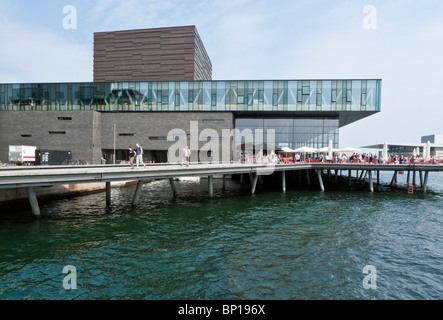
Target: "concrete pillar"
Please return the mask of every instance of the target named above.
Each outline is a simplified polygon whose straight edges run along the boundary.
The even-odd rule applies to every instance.
[[[350,169],[348,172],[348,184],[350,188],[352,185],[352,177],[351,173],[352,173]]]
[[[213,195],[213,177],[214,176],[210,175],[208,177],[208,183],[209,193],[209,197],[211,197],[212,199]]]
[[[399,171],[395,171],[390,184],[391,188],[392,186],[396,180],[396,179],[398,172]]]
[[[224,192],[226,189],[226,179],[227,179],[226,175],[223,175],[223,185],[222,188]]]
[[[423,192],[426,193],[427,189],[428,176],[429,172],[427,170],[425,173],[423,187]]]
[[[132,206],[135,207],[137,205],[140,195],[143,185],[144,181],[143,180],[139,180],[136,187],[136,191],[135,191],[132,203]]]
[[[420,182],[420,186],[423,187],[423,176],[422,172],[424,171],[420,170],[419,173]]]
[[[255,174],[252,185],[251,190],[251,194],[255,194],[256,187],[259,175],[258,177],[258,174]]]
[[[311,184],[310,177],[310,173],[309,169],[304,171],[306,172],[307,185],[310,186]]]
[[[374,192],[373,183],[372,171],[370,170],[366,171],[369,173],[369,186],[370,192]]]
[[[286,172],[284,171],[282,171],[282,190],[284,194],[286,191]]]
[[[320,188],[322,192],[325,191],[323,182],[321,172],[321,170],[316,170],[320,186]]]
[[[173,194],[174,197],[177,197],[177,191],[173,178],[169,178],[169,181]]]
[[[109,207],[111,206],[111,182],[106,182],[106,206]]]
[[[42,216],[41,215],[38,202],[34,189],[31,187],[26,188],[26,189],[28,197],[31,207],[34,216],[38,217]]]

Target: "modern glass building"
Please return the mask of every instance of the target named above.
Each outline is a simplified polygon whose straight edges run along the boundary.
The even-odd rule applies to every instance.
[[[223,129],[264,129],[275,129],[275,146],[277,150],[284,147],[297,148],[303,146],[322,148],[331,140],[337,149],[339,141],[339,128],[353,122],[380,111],[381,80],[367,80],[261,80],[239,81],[187,81],[165,82],[64,83],[28,84],[0,84],[0,111],[21,112],[30,112],[36,115],[64,112],[96,112],[102,114],[112,114],[112,122],[122,124],[128,118],[123,114],[131,114],[139,119],[156,114],[159,120],[154,124],[145,124],[151,128],[157,126],[159,134],[153,133],[143,138],[143,121],[138,128],[121,133],[121,137],[138,137],[148,146],[150,141],[165,141],[163,146],[156,146],[155,152],[166,151],[171,144],[166,142],[166,132],[160,128],[174,128],[167,118],[179,112],[181,120],[188,122],[196,118],[195,113],[202,115],[202,123],[219,131]],[[17,139],[8,144],[37,144],[45,136],[39,135],[38,141],[33,142],[31,130],[17,131]],[[54,139],[54,132],[69,135],[66,130],[61,130],[58,124],[48,132],[48,139]],[[111,153],[110,146],[102,149],[102,155]],[[165,161],[165,155],[160,156],[156,154],[155,159]],[[126,144],[117,146],[120,151],[126,149]],[[236,149],[241,145],[242,141],[235,141]],[[127,157],[123,151],[118,160]],[[102,122],[107,116],[101,116]],[[182,127],[189,127],[183,122]]]
[[[68,111],[82,110],[107,111],[230,111],[234,112],[261,111],[325,112],[362,111],[376,112],[380,110],[381,80],[253,80],[251,81],[200,81],[154,82],[82,83],[12,84],[0,84],[0,110],[19,111],[29,110],[38,111]]]
[[[178,128],[183,129],[183,133],[175,137],[189,139],[191,133],[190,122],[198,123],[200,130],[211,129],[218,133],[218,140],[223,140],[222,131],[228,129],[275,130],[275,150],[285,147],[295,148],[303,146],[322,148],[331,140],[337,149],[339,141],[339,128],[380,111],[381,79],[314,79],[276,80],[236,80],[220,81],[212,80],[212,65],[195,26],[99,33],[94,36],[94,72],[95,82],[73,83],[54,83],[0,84],[0,161],[7,161],[8,145],[34,145],[41,149],[70,150],[75,158],[98,164],[102,155],[110,161],[127,160],[126,149],[137,141],[144,145],[146,160],[167,161],[166,153],[174,142],[167,139],[169,131]],[[232,149],[237,153],[243,142],[234,139]],[[115,78],[110,82],[100,82],[101,77],[108,79]],[[207,141],[200,138],[198,148]],[[138,81],[142,78],[148,81]]]

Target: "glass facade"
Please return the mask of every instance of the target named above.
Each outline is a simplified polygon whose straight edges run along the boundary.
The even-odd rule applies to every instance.
[[[269,81],[256,80],[252,81],[217,81],[165,82],[71,83],[23,84],[0,84],[0,110],[84,110],[107,111],[290,111],[380,111],[381,80],[279,80]]]
[[[237,118],[235,121],[235,128],[241,131],[251,129],[253,134],[257,130],[262,129],[265,142],[266,140],[266,134],[268,129],[275,129],[275,148],[280,149],[287,147],[294,149],[305,146],[319,149],[328,145],[329,141],[333,140],[333,148],[338,148],[339,138],[339,120],[328,118]],[[240,145],[245,142],[240,139],[235,141],[235,149],[241,149]]]

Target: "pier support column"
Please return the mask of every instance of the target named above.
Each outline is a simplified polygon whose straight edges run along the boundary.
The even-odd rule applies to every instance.
[[[252,185],[251,190],[251,194],[255,194],[256,187],[259,175],[257,174],[255,174]]]
[[[366,171],[369,173],[369,186],[370,192],[374,192],[373,182],[372,171],[370,170]]]
[[[350,188],[352,185],[352,173],[350,169],[348,172],[348,184]]]
[[[136,191],[135,191],[132,203],[132,207],[135,207],[137,205],[141,192],[144,182],[143,180],[138,180],[137,186],[136,187]]]
[[[282,190],[284,194],[286,191],[286,172],[284,171],[282,171]]]
[[[420,170],[419,173],[420,182],[420,186],[423,187],[423,176],[422,172],[424,172]]]
[[[109,207],[111,206],[111,182],[106,182],[106,206]]]
[[[176,196],[177,198],[177,191],[173,178],[169,178],[169,181],[173,194],[174,199]]]
[[[380,184],[380,170],[377,170],[377,186],[381,185]]]
[[[306,172],[307,185],[310,186],[311,184],[310,177],[310,173],[309,169],[304,171]]]
[[[227,190],[226,189],[226,179],[227,179],[226,175],[223,175],[222,186],[223,191]]]
[[[320,186],[321,191],[323,192],[325,191],[323,182],[321,172],[321,170],[316,170]]]
[[[392,187],[394,183],[395,182],[397,177],[398,171],[395,171],[390,184],[390,187]]]
[[[41,215],[39,206],[37,198],[34,189],[31,187],[27,187],[29,188],[26,188],[27,193],[31,207],[34,216],[39,217]]]
[[[430,171],[426,171],[425,173],[423,187],[423,193],[426,193],[427,189],[428,176],[429,172]]]
[[[209,197],[211,197],[212,199],[213,195],[213,177],[214,176],[210,175],[208,177],[208,183],[209,193]]]

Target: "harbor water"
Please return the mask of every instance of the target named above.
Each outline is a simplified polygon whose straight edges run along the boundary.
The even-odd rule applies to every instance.
[[[228,180],[227,190],[222,191],[222,180],[214,179],[214,198],[208,198],[207,180],[176,182],[178,194],[174,199],[168,181],[154,181],[144,185],[138,208],[131,208],[134,187],[112,189],[112,206],[106,207],[105,192],[46,203],[41,207],[42,217],[36,220],[27,209],[2,209],[0,216],[0,299],[59,299],[64,300],[131,299],[356,299],[443,299],[443,173],[430,173],[427,194],[417,191],[411,195],[405,188],[371,193],[367,190],[335,191],[302,190],[289,188],[286,193],[259,184],[255,195],[251,195],[248,186]],[[75,267],[75,288],[65,289],[64,282],[69,273],[63,271],[66,266]],[[393,174],[382,175],[382,181],[389,181]]]

